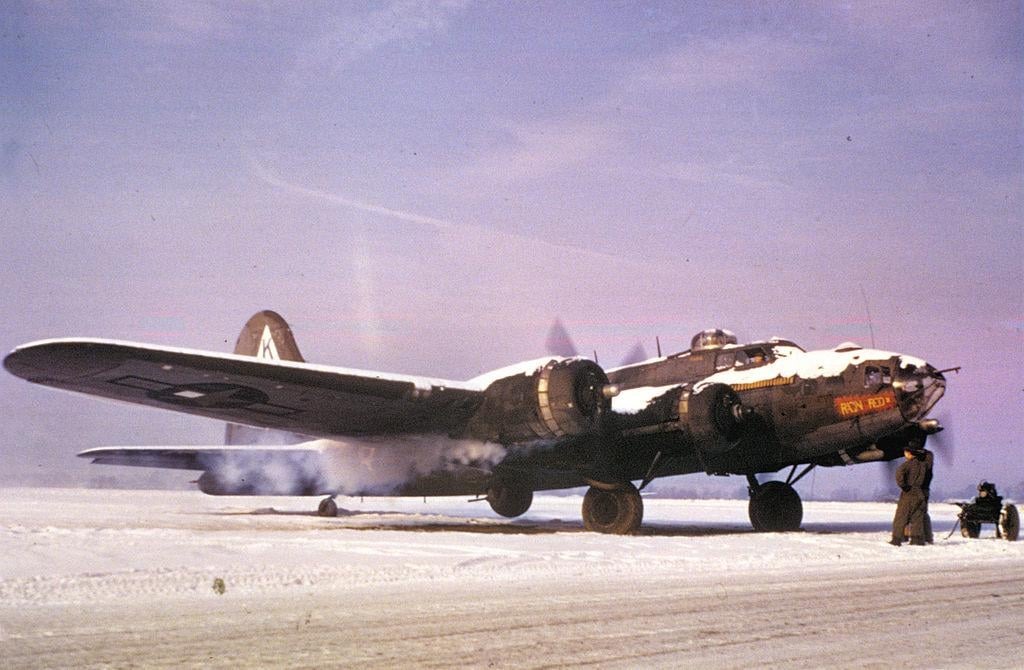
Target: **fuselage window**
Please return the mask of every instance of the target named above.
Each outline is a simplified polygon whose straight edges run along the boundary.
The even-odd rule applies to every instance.
[[[873,366],[868,366],[865,370],[865,387],[870,387],[880,385],[882,382],[882,374],[880,368]]]

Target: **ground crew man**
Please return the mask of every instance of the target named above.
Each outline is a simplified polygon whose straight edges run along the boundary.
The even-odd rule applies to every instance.
[[[923,517],[925,502],[924,486],[928,468],[921,452],[907,449],[903,452],[906,460],[896,469],[895,480],[901,491],[893,523],[891,545],[900,546],[904,538],[905,528],[910,527],[911,545],[924,545],[924,528]]]

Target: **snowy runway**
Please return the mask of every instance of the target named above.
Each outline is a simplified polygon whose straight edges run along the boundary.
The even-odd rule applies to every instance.
[[[315,498],[213,498],[192,492],[0,489],[0,651],[5,667],[104,666],[396,666],[545,667],[570,665],[743,667],[768,663],[797,667],[891,667],[1020,667],[1024,662],[1024,544],[992,540],[989,527],[981,540],[945,539],[957,508],[933,504],[936,546],[895,548],[886,544],[893,505],[871,503],[805,503],[804,533],[756,534],[748,529],[745,501],[689,501],[646,499],[645,526],[636,537],[605,536],[582,532],[578,497],[539,496],[528,515],[513,521],[495,518],[484,504],[452,499],[338,499],[350,513],[330,520],[314,516]]]

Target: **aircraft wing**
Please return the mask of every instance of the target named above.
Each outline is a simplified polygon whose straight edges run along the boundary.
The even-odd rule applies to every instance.
[[[452,433],[464,425],[482,401],[483,391],[471,384],[286,361],[269,361],[246,356],[97,339],[56,339],[27,344],[14,350],[4,360],[4,366],[12,373],[29,381],[62,389],[258,427],[277,429],[323,438],[416,433]]]

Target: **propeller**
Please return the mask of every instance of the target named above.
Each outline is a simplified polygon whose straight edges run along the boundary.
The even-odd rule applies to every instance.
[[[894,459],[896,460],[885,461],[881,461],[879,470],[881,481],[882,491],[894,490],[895,485],[895,472],[902,459]]]
[[[572,338],[561,319],[556,317],[548,331],[545,341],[545,352],[550,355],[566,357],[574,357],[579,355],[578,350]],[[634,345],[625,355],[618,366],[626,366],[641,362],[649,358],[643,345],[638,340]]]
[[[950,467],[955,465],[956,461],[955,454],[955,432],[953,429],[953,423],[948,415],[940,420],[943,430],[928,436],[926,446],[930,447],[944,466]]]
[[[561,320],[557,316],[547,334],[545,345],[546,352],[551,355],[567,357],[574,357],[578,355],[578,351],[572,339]]]
[[[643,345],[638,340],[634,345],[626,354],[620,362],[620,366],[626,366],[641,362],[649,358]]]

